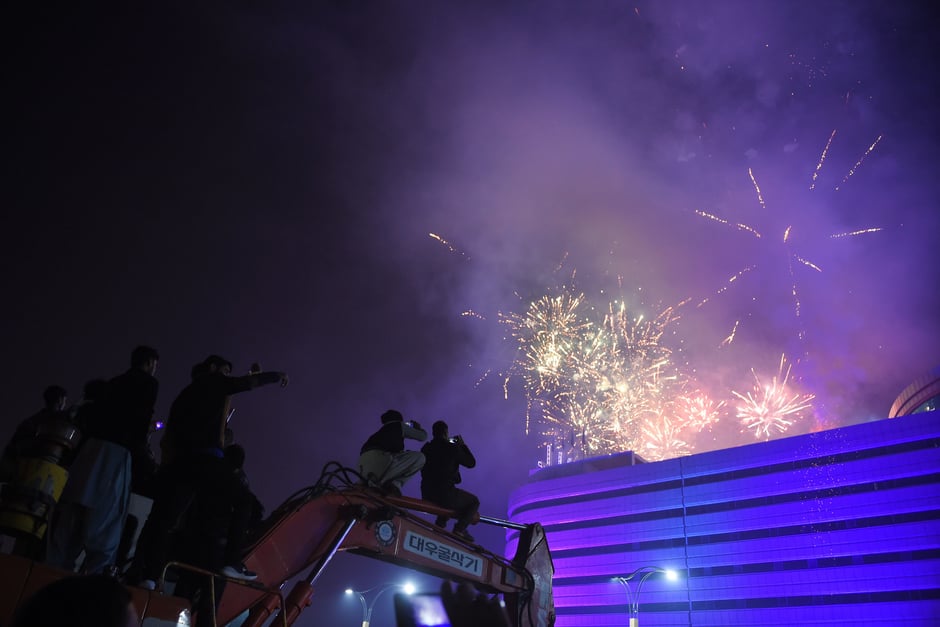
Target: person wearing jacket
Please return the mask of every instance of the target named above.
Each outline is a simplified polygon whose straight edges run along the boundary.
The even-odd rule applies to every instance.
[[[433,439],[424,445],[421,450],[425,458],[422,474],[421,490],[423,499],[457,512],[457,518],[452,531],[470,542],[474,539],[467,531],[467,527],[475,519],[480,503],[478,497],[471,493],[456,487],[462,481],[459,467],[474,468],[476,464],[475,458],[461,436],[449,437],[449,428],[446,422],[439,420],[432,425]],[[442,527],[446,525],[447,518],[439,515],[434,523]]]
[[[192,381],[175,399],[170,409],[165,437],[173,444],[162,449],[169,459],[162,461],[153,507],[141,533],[129,579],[151,590],[174,549],[176,559],[237,579],[254,580],[258,575],[247,569],[241,559],[251,515],[252,503],[246,490],[224,457],[226,420],[230,414],[231,396],[271,384],[288,385],[288,376],[282,371],[259,372],[243,376],[231,376],[232,364],[218,355],[209,355],[194,371]]]
[[[402,414],[396,410],[388,410],[381,415],[382,427],[370,436],[360,449],[359,466],[361,475],[366,483],[393,495],[400,496],[404,484],[413,476],[420,472],[426,461],[422,452],[405,450],[405,438],[424,442],[427,438],[427,432],[423,430],[417,421],[405,422]]]

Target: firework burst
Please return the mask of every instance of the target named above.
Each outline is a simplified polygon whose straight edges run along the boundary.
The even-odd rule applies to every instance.
[[[785,355],[781,355],[778,372],[769,383],[763,383],[755,371],[751,370],[755,383],[751,391],[744,394],[731,391],[741,402],[737,407],[737,416],[744,428],[751,431],[755,438],[767,440],[773,435],[785,432],[800,416],[803,411],[810,408],[814,395],[795,392],[788,385],[791,367],[787,361]]]
[[[674,364],[672,350],[662,341],[667,329],[678,317],[675,307],[668,307],[649,318],[632,310],[622,301],[607,302],[603,316],[587,303],[585,295],[563,288],[559,294],[540,297],[531,302],[524,313],[501,314],[501,322],[509,327],[511,337],[516,346],[516,359],[506,381],[515,374],[523,379],[528,411],[526,418],[527,433],[532,427],[534,417],[540,434],[547,444],[562,442],[578,457],[649,449],[644,440],[656,440],[655,450],[678,450],[674,444],[666,445],[662,435],[672,432],[661,424],[660,416],[672,411],[673,400],[682,388],[684,379]],[[685,427],[689,423],[670,414],[669,425]]]
[[[643,440],[642,456],[649,461],[658,461],[688,455],[692,452],[692,446],[685,440],[687,429],[679,421],[665,413],[657,413],[645,421],[642,430]]]
[[[818,263],[806,258],[797,252],[791,235],[794,229],[792,223],[785,226],[779,239],[783,246],[785,266],[789,280],[788,290],[794,319],[796,323],[796,336],[802,346],[807,335],[802,318],[802,303],[795,269],[801,266],[822,274],[823,269]],[[758,239],[765,240],[774,238],[764,237],[761,231],[773,230],[772,226],[759,227],[741,222],[734,222],[702,210],[695,210],[696,215],[734,230],[744,232]],[[757,269],[760,264],[749,264],[729,277],[712,295],[700,300],[697,307],[702,307],[714,296],[720,295],[728,290],[747,274]],[[812,173],[809,190],[814,191],[836,135],[836,130],[833,130],[828,138]],[[747,168],[747,175],[756,196],[756,200],[762,216],[768,215],[769,205],[759,184],[758,176],[752,168]],[[882,139],[880,134],[867,148],[841,180],[833,189],[837,191],[855,174],[867,157],[871,154]],[[830,239],[853,237],[874,233],[883,230],[879,227],[869,227],[829,235]],[[730,333],[721,341],[720,346],[728,345],[733,341],[741,321],[736,320]],[[804,355],[806,350],[803,345]]]
[[[674,337],[680,311],[690,299],[673,306],[655,308],[630,306],[624,298],[593,301],[582,292],[571,288],[575,275],[572,270],[568,282],[530,300],[523,299],[524,306],[515,311],[499,312],[496,317],[513,352],[507,367],[496,370],[503,379],[503,393],[508,399],[511,381],[521,381],[525,402],[525,432],[536,437],[546,452],[545,463],[554,464],[590,457],[633,451],[651,462],[691,454],[700,434],[733,417],[728,404],[737,397],[737,419],[757,437],[769,438],[786,431],[813,397],[789,392],[790,369],[782,359],[780,371],[767,387],[755,375],[756,387],[743,395],[725,388],[706,390],[697,380],[678,347],[684,342]],[[469,308],[459,315],[484,321],[489,317]],[[453,253],[466,256],[441,237],[431,236]],[[732,343],[738,323],[723,343]],[[476,385],[494,371],[487,369]],[[734,278],[751,270],[749,266]]]
[[[691,428],[698,431],[714,426],[719,422],[723,408],[726,404],[725,400],[716,401],[700,390],[697,390],[690,394],[679,397],[676,402],[676,411],[678,415],[683,417]]]

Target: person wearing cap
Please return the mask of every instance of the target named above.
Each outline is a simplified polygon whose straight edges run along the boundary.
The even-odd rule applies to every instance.
[[[389,494],[400,496],[404,484],[413,476],[420,472],[425,462],[425,456],[419,451],[405,450],[405,438],[422,442],[427,440],[427,432],[423,430],[417,421],[405,421],[400,411],[389,409],[381,415],[382,427],[370,436],[360,449],[359,465],[360,473],[367,485],[378,487]]]

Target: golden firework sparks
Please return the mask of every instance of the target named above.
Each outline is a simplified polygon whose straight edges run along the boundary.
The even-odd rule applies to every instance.
[[[455,247],[455,246],[440,236],[430,231],[429,237],[436,240],[444,246],[451,252],[462,256],[469,260],[469,256]]]
[[[664,414],[659,414],[644,423],[642,431],[644,441],[642,450],[642,456],[649,461],[658,461],[688,455],[692,452],[692,447],[683,437],[683,430],[681,425],[677,424],[677,421]]]
[[[831,144],[836,134],[836,129],[834,129],[828,139],[819,159],[815,170],[812,176],[812,180],[809,189],[811,190],[815,189],[816,181],[828,153]]]
[[[757,230],[750,226],[742,223],[732,223],[713,214],[700,210],[694,210],[694,212],[702,217],[715,221],[727,226],[753,234],[756,238],[761,238],[762,236]]]
[[[516,357],[510,377],[515,373],[523,380],[529,413],[526,420],[527,433],[534,416],[547,443],[559,447],[559,442],[581,455],[598,455],[642,448],[643,418],[655,407],[665,406],[662,400],[681,387],[681,377],[672,362],[672,351],[663,342],[666,328],[679,318],[676,307],[666,307],[651,317],[630,309],[623,301],[609,301],[601,318],[597,309],[587,302],[584,294],[562,287],[558,294],[543,296],[532,301],[524,313],[501,314],[501,322],[509,326],[511,339],[516,344]]]
[[[726,284],[717,290],[714,295],[720,295],[729,289],[733,283],[742,277],[746,273],[756,269],[758,265],[752,265],[744,268],[733,275],[727,280]],[[709,301],[711,297],[707,297],[697,304],[697,307],[701,307]]]
[[[792,224],[783,229],[782,240],[786,254],[786,267],[790,280],[788,285],[792,303],[794,318],[797,324],[796,337],[802,343],[806,337],[806,331],[801,318],[802,305],[799,294],[797,276],[793,268],[796,263],[817,272],[822,272],[822,268],[817,264],[803,257],[795,251],[793,242],[794,228]],[[734,229],[746,231],[761,237],[756,227],[732,222],[716,215],[700,210],[694,210],[695,214]],[[813,190],[828,155],[837,131],[834,129],[829,136],[814,170],[809,190]],[[754,264],[735,274],[713,294],[702,299],[696,307],[702,307],[714,297],[728,290],[736,280],[746,272],[756,269]],[[843,184],[852,176],[864,160],[875,148],[883,137],[879,134],[842,180]],[[873,233],[881,231],[881,227],[870,227],[853,231],[829,235],[830,239],[835,239]],[[762,191],[752,168],[748,168],[748,175],[756,194],[759,205],[763,208],[767,207]],[[724,339],[718,346],[726,345],[733,338],[733,334]]]
[[[751,430],[756,438],[769,439],[772,434],[785,432],[799,416],[803,410],[810,408],[815,395],[795,393],[788,386],[791,367],[782,353],[777,375],[771,378],[770,383],[764,384],[753,369],[750,369],[756,384],[745,395],[732,390],[732,394],[742,401],[737,407],[737,416],[744,428]]]
[[[722,408],[727,404],[724,400],[716,401],[699,389],[690,394],[681,396],[677,400],[676,408],[677,414],[684,417],[688,424],[693,430],[699,431],[719,423]]]
[[[863,162],[874,149],[881,140],[884,135],[879,135],[856,162],[844,177],[839,185],[835,187],[835,191],[839,191],[841,185],[843,185],[847,182],[849,178],[853,176],[856,170],[860,167]]]
[[[753,185],[755,189],[759,203],[762,208],[766,209],[766,205],[764,200],[762,194],[761,190],[751,168],[748,168],[748,174]]]
[[[847,237],[852,237],[861,235],[866,234],[878,232],[884,230],[880,227],[870,227],[872,228],[861,229],[849,232],[845,232],[836,234],[829,235],[831,239],[835,239]]]
[[[822,272],[822,269],[817,265],[810,261],[805,259],[799,255],[793,254],[794,258],[802,264],[818,272]]]
[[[738,327],[740,323],[740,320],[736,320],[730,333],[720,344],[720,346],[723,346],[731,344],[734,341]]]

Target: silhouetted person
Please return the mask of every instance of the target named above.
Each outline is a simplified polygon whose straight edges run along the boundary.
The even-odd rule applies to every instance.
[[[457,518],[452,531],[470,542],[474,539],[467,531],[468,525],[473,521],[480,504],[478,497],[471,493],[456,487],[462,480],[459,470],[460,466],[474,468],[477,462],[460,435],[450,439],[448,425],[443,421],[438,420],[432,426],[432,439],[421,448],[426,460],[422,472],[421,490],[423,499],[457,512]],[[439,515],[434,523],[442,527],[446,525],[447,518]]]
[[[160,465],[163,467],[169,466],[172,462],[176,454],[176,449],[173,434],[164,426],[164,432],[159,444],[161,451],[161,458]],[[191,381],[209,372],[206,360],[193,364],[190,371]]]
[[[4,518],[3,532],[15,539],[9,552],[32,559],[43,559],[49,520],[67,477],[63,469],[67,467],[81,438],[65,407],[67,399],[64,388],[55,385],[47,387],[43,394],[44,408],[21,422],[5,448],[0,465],[0,482],[4,482],[0,496],[0,505],[6,513],[21,512]]]
[[[250,580],[258,577],[241,563],[245,536],[250,521],[252,504],[242,484],[224,458],[223,443],[231,396],[260,386],[278,383],[286,387],[289,378],[282,372],[262,372],[240,377],[231,377],[232,364],[215,354],[203,361],[202,367],[193,369],[194,378],[173,402],[167,422],[166,435],[172,443],[173,457],[161,471],[153,507],[140,537],[134,565],[128,578],[140,580],[147,588],[159,579],[162,569],[170,557],[185,562],[235,578]]]
[[[405,422],[402,414],[396,410],[388,410],[381,415],[382,427],[370,436],[360,449],[359,466],[361,475],[368,485],[376,486],[391,494],[400,496],[404,483],[420,471],[425,462],[422,452],[405,450],[404,443],[405,438],[425,442],[427,434],[417,421]]]
[[[139,627],[140,621],[129,591],[113,578],[103,575],[69,576],[52,582],[41,588],[19,607],[12,620],[11,627]]]
[[[132,460],[132,491],[145,496],[152,496],[152,481],[157,468],[149,440],[152,430],[154,413],[159,387],[155,374],[159,356],[156,350],[147,346],[139,346],[132,352],[131,367],[125,372],[113,378],[109,382],[107,418],[111,423],[103,427],[107,433],[131,452]]]
[[[0,481],[9,480],[13,475],[17,458],[32,457],[41,454],[38,436],[43,426],[66,418],[65,409],[67,401],[67,393],[63,387],[56,385],[50,385],[43,392],[44,405],[41,410],[22,421],[17,427],[13,435],[7,444],[0,459]]]
[[[81,570],[86,573],[104,572],[109,566],[116,566],[129,504],[132,482],[132,449],[139,444],[139,423],[146,420],[146,430],[142,436],[146,440],[157,392],[157,383],[154,375],[159,357],[156,351],[149,347],[136,347],[132,353],[131,368],[126,374],[109,381],[104,399],[92,399],[83,416],[76,416],[84,425],[84,438],[70,469],[70,475],[53,519],[46,561],[61,568],[75,570],[76,561],[84,548],[85,556]]]

